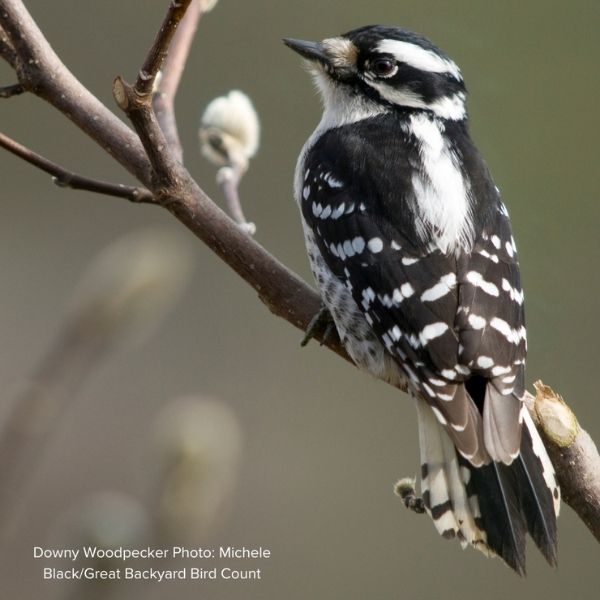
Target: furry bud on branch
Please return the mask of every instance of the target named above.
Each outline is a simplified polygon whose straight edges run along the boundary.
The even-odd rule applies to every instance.
[[[218,166],[226,166],[237,167],[243,171],[247,169],[249,159],[255,155],[259,145],[260,126],[257,114],[251,101],[242,91],[233,90],[226,95],[213,99],[206,108],[202,117],[199,133],[202,152],[206,158]]]

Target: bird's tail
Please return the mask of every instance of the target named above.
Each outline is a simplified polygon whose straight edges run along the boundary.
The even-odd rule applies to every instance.
[[[489,556],[497,555],[521,575],[525,575],[525,539],[528,532],[549,563],[555,567],[557,560],[557,534],[556,523],[560,502],[560,495],[553,468],[539,435],[528,413],[524,410],[524,425],[519,456],[509,465],[493,462],[476,468],[458,453],[448,435],[426,403],[417,400],[422,469],[421,487],[424,503],[439,533],[446,538],[457,537],[464,547],[471,545]]]

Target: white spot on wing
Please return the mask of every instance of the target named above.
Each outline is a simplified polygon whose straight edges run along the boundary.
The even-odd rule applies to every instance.
[[[494,363],[493,359],[491,357],[485,356],[479,356],[477,359],[477,366],[481,368],[486,369],[491,368]]]
[[[491,374],[494,376],[499,376],[510,372],[512,368],[513,367],[507,366],[503,366],[497,365],[492,368]]]
[[[421,259],[417,258],[413,258],[406,257],[402,258],[402,264],[406,266],[408,266],[412,265],[416,263]]]
[[[347,257],[352,257],[355,253],[351,240],[345,240],[343,244],[343,248],[344,252]]]
[[[328,173],[324,179],[324,180],[328,185],[329,187],[334,188],[342,188],[344,184],[339,180],[333,177],[332,173]]]
[[[352,245],[356,254],[361,254],[363,251],[365,247],[365,239],[359,236],[355,237],[352,241]]]
[[[447,369],[445,369],[441,371],[441,375],[447,379],[454,380],[456,377],[456,372],[453,370]]]
[[[449,293],[456,285],[456,275],[452,273],[441,277],[438,283],[423,292],[420,299],[425,302],[428,301],[435,301]]]
[[[380,237],[376,237],[372,238],[368,241],[367,246],[370,251],[375,254],[381,252],[383,249],[383,242]]]
[[[523,303],[524,297],[523,291],[513,288],[507,279],[503,278],[502,281],[502,289],[508,293],[511,299],[520,305]]]
[[[473,285],[473,286],[478,287],[488,294],[494,296],[499,296],[499,291],[496,285],[483,279],[482,275],[476,271],[470,271],[466,276],[467,281]]]
[[[481,255],[487,258],[493,262],[496,263],[500,262],[499,261],[499,257],[495,254],[491,254],[484,249],[481,249],[477,252]]]
[[[474,314],[470,314],[468,318],[469,323],[473,329],[478,330],[483,329],[487,323],[486,319],[480,316]]]
[[[422,345],[425,345],[431,340],[441,336],[449,329],[448,325],[444,322],[437,322],[425,326],[419,334],[419,339]]]
[[[337,208],[333,210],[332,215],[331,214],[332,219],[337,219],[344,213],[345,209],[345,203],[341,202],[343,203],[339,204]]]
[[[490,322],[490,326],[498,331],[510,342],[516,345],[518,345],[523,338],[524,340],[526,335],[524,326],[518,330],[514,329],[505,321],[495,316]]]
[[[404,298],[408,298],[414,294],[414,289],[411,284],[407,282],[401,285],[400,290]]]

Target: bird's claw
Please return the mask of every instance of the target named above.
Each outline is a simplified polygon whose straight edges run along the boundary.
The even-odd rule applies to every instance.
[[[403,478],[395,484],[395,492],[401,499],[406,507],[407,508],[419,514],[425,513],[425,506],[423,498],[417,495],[415,488],[415,480],[411,478]]]
[[[301,342],[302,347],[306,346],[312,338],[320,337],[320,345],[323,345],[332,335],[335,331],[335,325],[332,315],[324,304],[311,320],[307,328],[304,336]]]

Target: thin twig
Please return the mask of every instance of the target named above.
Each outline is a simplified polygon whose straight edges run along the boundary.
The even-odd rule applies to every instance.
[[[248,222],[244,214],[239,194],[239,184],[245,170],[231,166],[233,167],[223,167],[218,170],[217,175],[217,182],[221,189],[224,195],[229,213],[236,223],[246,232],[253,236],[256,231],[256,227],[254,223]]]
[[[183,71],[187,62],[190,50],[202,14],[201,3],[196,1],[191,4],[176,30],[162,68],[160,82],[157,90],[153,97],[153,106],[162,130],[168,143],[180,162],[183,162],[183,150],[180,140],[175,115],[174,103]]]
[[[27,89],[48,102],[80,128],[131,173],[146,185],[150,179],[149,163],[138,138],[131,129],[102,104],[96,97],[79,82],[61,61],[29,13],[21,0],[0,0],[0,39],[5,40],[5,46],[14,51],[14,67],[20,83]]]
[[[153,90],[156,77],[162,66],[168,51],[170,43],[180,22],[185,14],[192,0],[172,0],[164,20],[160,28],[141,68],[134,88],[136,93],[141,97],[149,96]]]
[[[4,134],[0,132],[0,145],[10,152],[47,173],[53,176],[55,184],[61,187],[65,187],[124,198],[133,202],[148,203],[155,203],[152,193],[145,188],[111,183],[93,179],[76,174],[66,169],[20,144]]]
[[[18,95],[22,94],[26,91],[24,87],[20,84],[14,84],[8,86],[0,87],[0,98],[9,98]]]

